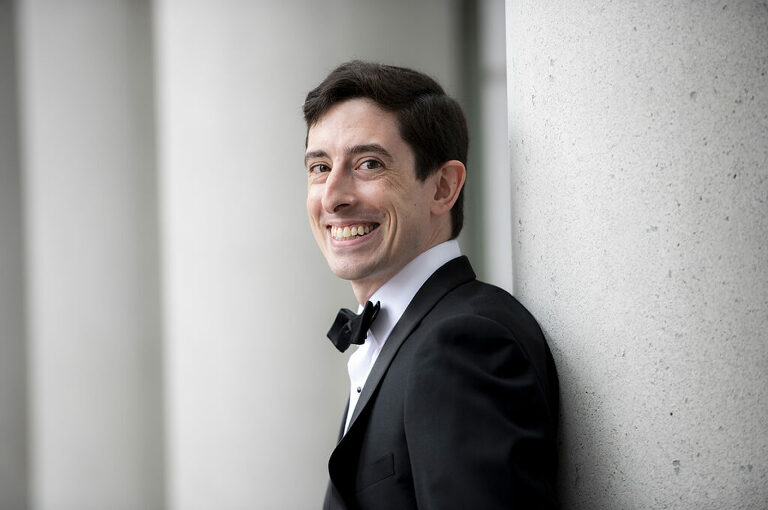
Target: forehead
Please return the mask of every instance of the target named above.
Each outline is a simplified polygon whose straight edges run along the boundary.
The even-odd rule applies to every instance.
[[[371,100],[357,98],[335,104],[309,128],[307,138],[307,152],[315,150],[330,150],[357,144],[374,143],[395,148],[404,146],[405,142],[401,138],[396,115],[383,109]]]

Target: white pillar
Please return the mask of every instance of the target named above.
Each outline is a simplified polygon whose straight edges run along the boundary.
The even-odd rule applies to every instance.
[[[27,251],[30,423],[30,501],[32,508],[51,510],[153,509],[163,507],[163,462],[157,258],[154,155],[152,116],[151,33],[149,3],[130,0],[100,2],[19,1],[17,23],[25,229]]]
[[[306,171],[303,165],[305,129],[301,109],[306,93],[340,62],[357,57],[419,68],[434,75],[453,93],[458,82],[455,4],[444,0],[368,2],[351,0],[270,2],[162,0],[156,4],[159,142],[160,154],[167,387],[169,506],[174,509],[318,508],[328,479],[327,462],[336,440],[348,390],[346,358],[334,350],[324,335],[340,306],[353,306],[354,298],[349,285],[331,275],[309,229],[306,211]]]
[[[467,227],[482,229],[482,249],[478,251],[483,257],[481,266],[485,273],[479,277],[511,292],[513,275],[510,262],[512,250],[511,236],[512,232],[510,195],[511,191],[510,176],[508,169],[509,156],[507,131],[506,98],[506,72],[504,0],[484,0],[478,4],[480,24],[478,35],[481,74],[475,77],[479,90],[482,125],[480,133],[470,133],[471,143],[470,152],[482,161],[482,169],[469,168],[468,186],[473,187],[477,181],[482,182],[482,193],[471,197],[479,201],[474,206],[482,211],[482,221]],[[483,172],[479,179],[474,176],[477,171]]]
[[[507,1],[509,118],[512,159],[515,294],[538,317],[552,346],[560,372],[562,407],[562,492],[565,508],[765,508],[768,494],[768,208],[768,9],[758,2],[543,2]]]

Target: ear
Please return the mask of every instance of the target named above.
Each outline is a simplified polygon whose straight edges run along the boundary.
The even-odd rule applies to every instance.
[[[450,211],[457,199],[466,179],[466,169],[463,163],[457,160],[451,160],[442,164],[433,175],[435,186],[435,191],[432,203],[431,210],[432,214],[436,216],[440,216]]]

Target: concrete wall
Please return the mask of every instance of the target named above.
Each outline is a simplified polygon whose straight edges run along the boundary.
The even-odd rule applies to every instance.
[[[761,2],[589,2],[549,3],[507,0],[507,49],[514,244],[514,292],[538,317],[553,348],[562,382],[562,490],[565,508],[767,508],[768,499],[768,221],[768,8]]]

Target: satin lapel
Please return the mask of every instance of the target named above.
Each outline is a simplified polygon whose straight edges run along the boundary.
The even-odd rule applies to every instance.
[[[353,414],[346,437],[354,426],[359,415],[369,402],[371,397],[400,347],[423,318],[444,295],[459,285],[474,279],[475,275],[466,256],[462,256],[448,262],[442,266],[427,280],[414,297],[393,329],[383,347],[367,379]]]
[[[337,443],[340,442],[345,432],[345,428],[347,415],[349,411],[349,407],[350,401],[348,397],[347,401],[340,428],[338,436]]]

